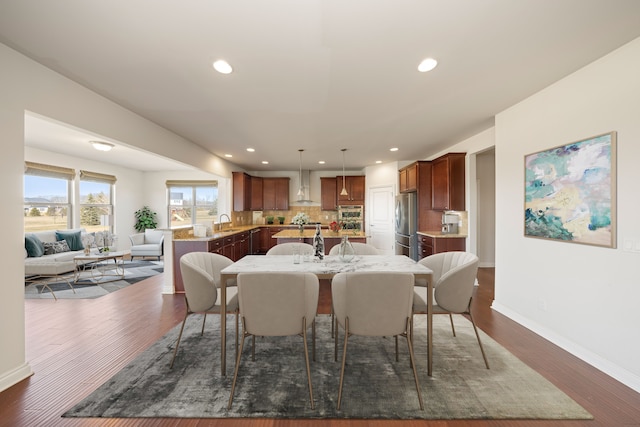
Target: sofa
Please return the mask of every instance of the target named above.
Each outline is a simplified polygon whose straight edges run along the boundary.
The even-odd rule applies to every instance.
[[[84,253],[84,247],[89,246],[94,253],[100,247],[108,246],[110,250],[116,250],[116,238],[112,235],[103,232],[87,233],[83,227],[78,229],[52,230],[29,233],[25,233],[25,257],[24,261],[25,277],[30,282],[48,278],[55,278],[75,271],[74,257]],[[105,235],[109,244],[105,245]]]

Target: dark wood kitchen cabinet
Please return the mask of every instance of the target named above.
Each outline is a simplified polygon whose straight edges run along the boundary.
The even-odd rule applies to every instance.
[[[250,179],[251,183],[251,197],[250,208],[252,211],[257,210],[263,210],[263,177],[256,177],[252,176]]]
[[[418,190],[418,162],[415,162],[407,166],[406,166],[399,170],[399,189],[400,193],[414,192]]]
[[[436,159],[431,162],[432,168],[432,210],[448,210],[465,211],[465,157],[466,153],[449,153]]]
[[[466,242],[464,237],[435,237],[422,235],[418,234],[418,255],[419,259],[435,254],[443,252],[456,251],[466,251]]]
[[[340,195],[343,187],[343,177],[339,175],[336,179],[336,183],[337,201],[338,205],[364,205],[365,197],[365,176],[344,176],[344,184],[348,194],[346,196]]]
[[[271,178],[263,177],[263,210],[289,210],[289,177],[279,178]]]
[[[232,172],[233,190],[233,207],[234,211],[247,211],[251,209],[251,176],[242,172]]]
[[[320,177],[321,189],[321,210],[337,210],[337,186],[335,177]]]

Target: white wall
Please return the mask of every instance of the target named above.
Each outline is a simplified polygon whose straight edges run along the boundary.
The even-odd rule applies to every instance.
[[[628,44],[496,116],[496,224],[496,271],[495,308],[640,392],[640,343],[638,302],[640,298],[640,253],[623,251],[622,243],[626,237],[640,242],[640,199],[637,185],[640,175],[640,38]],[[604,133],[618,131],[617,180],[617,201],[618,249],[611,249],[523,237],[524,183],[524,155]]]
[[[480,153],[475,156],[476,162],[476,192],[477,199],[473,211],[478,213],[476,219],[477,228],[477,253],[480,267],[495,267],[495,150],[491,149]],[[468,183],[472,186],[472,182]]]
[[[192,165],[205,171],[227,177],[231,176],[232,165],[184,139],[34,62],[4,45],[0,44],[0,138],[2,142],[2,155],[0,159],[0,190],[6,205],[0,212],[0,221],[3,225],[4,244],[0,246],[0,259],[3,275],[3,287],[0,307],[0,391],[31,374],[31,369],[25,356],[23,248],[24,244],[22,211],[23,199],[24,148],[24,115],[27,110],[97,134],[104,135],[129,145]]]

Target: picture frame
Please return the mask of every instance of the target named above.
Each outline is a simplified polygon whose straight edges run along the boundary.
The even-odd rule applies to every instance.
[[[524,156],[525,175],[524,236],[529,237],[612,248],[616,248],[616,158],[617,132],[613,131]]]

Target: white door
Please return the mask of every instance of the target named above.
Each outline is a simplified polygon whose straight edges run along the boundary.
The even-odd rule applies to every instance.
[[[383,255],[391,255],[395,254],[394,243],[394,209],[395,195],[393,190],[393,186],[384,186],[380,187],[373,187],[369,189],[370,210],[368,215],[369,219],[367,228],[369,237],[368,243],[376,247]]]

